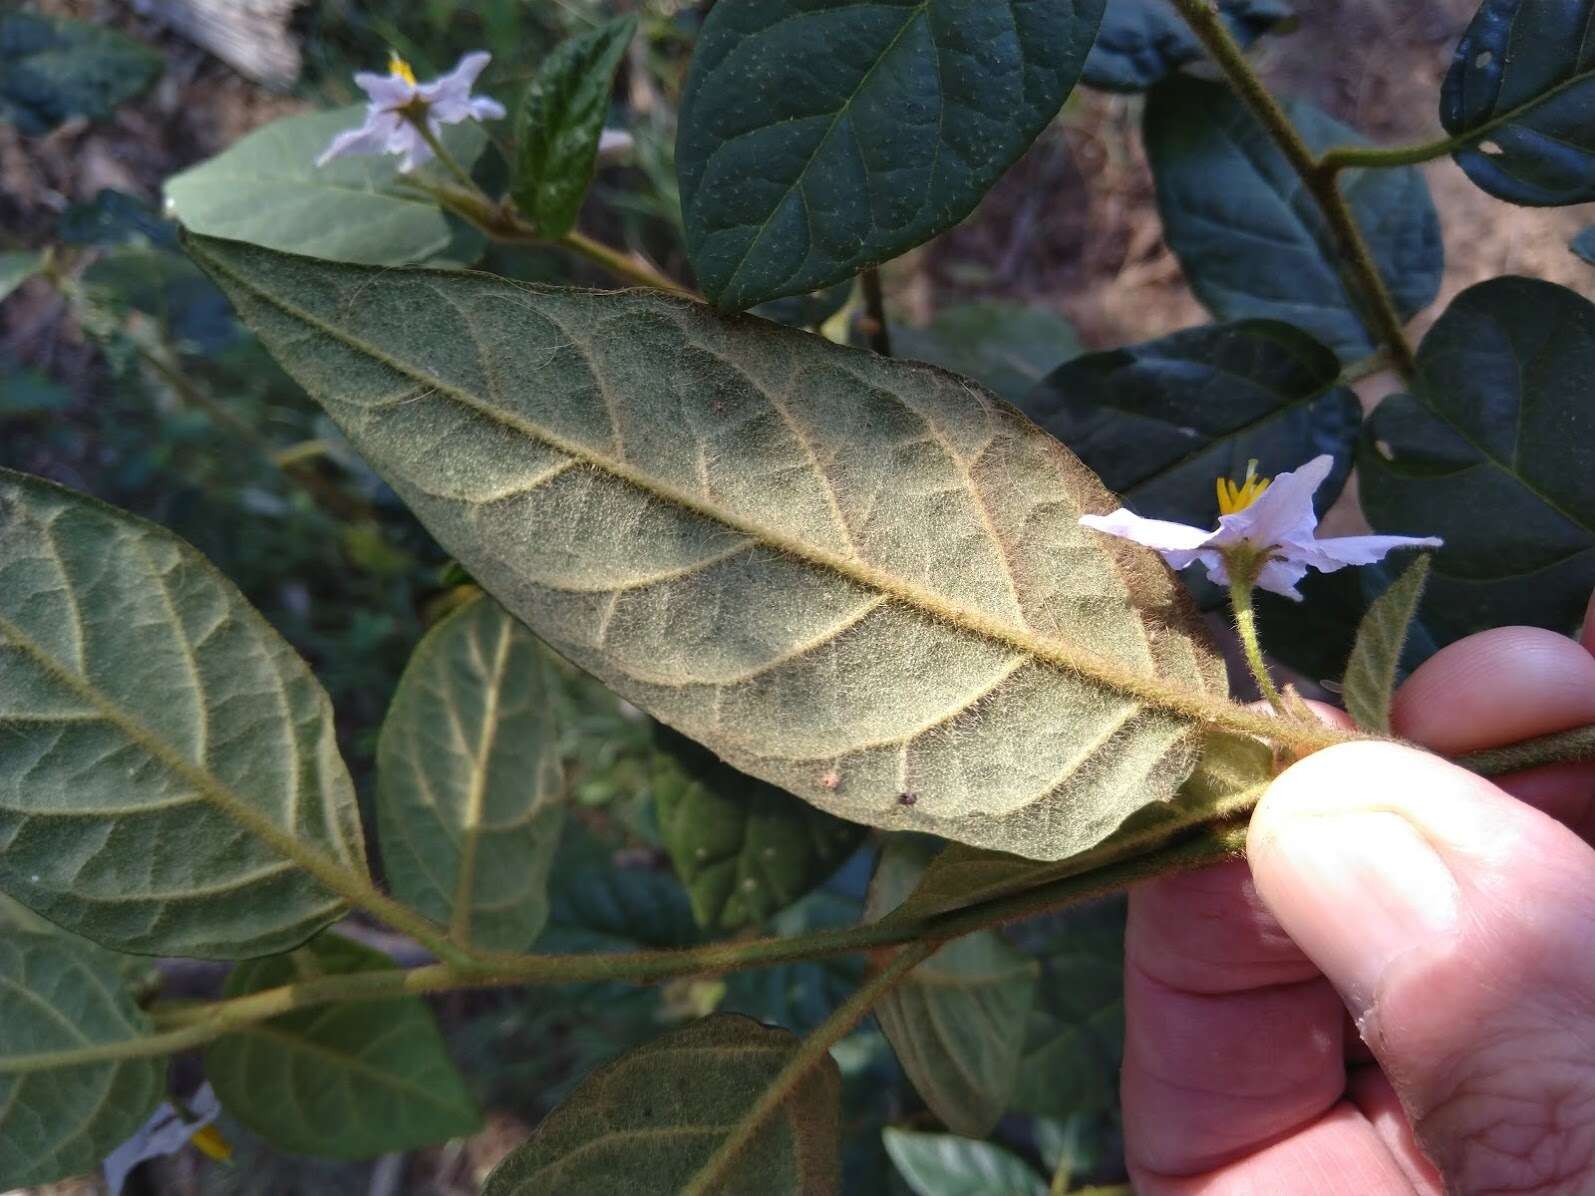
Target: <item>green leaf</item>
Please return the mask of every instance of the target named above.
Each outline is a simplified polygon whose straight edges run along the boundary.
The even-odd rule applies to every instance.
[[[1192,328],[1149,342],[1078,357],[1055,370],[1018,405],[1026,414],[1065,443],[1137,512],[1150,517],[1209,526],[1217,523],[1216,478],[1245,476],[1248,460],[1256,459],[1267,477],[1295,468],[1323,453],[1335,456],[1337,466],[1316,497],[1321,511],[1334,501],[1350,472],[1362,413],[1355,393],[1339,384],[1340,365],[1333,353],[1306,334],[1276,321],[1250,320]]]
[[[530,1140],[508,1156],[487,1180],[482,1196],[541,1196],[546,1193],[623,1192],[630,1196],[677,1196],[798,1049],[800,1040],[787,1031],[733,1015],[716,1015],[671,1032],[626,1054],[596,1071],[540,1124]],[[757,1193],[761,1196],[826,1196],[837,1191],[839,1166],[839,1072],[828,1057],[807,1076],[742,1152],[720,1189],[727,1193]]]
[[[734,309],[828,285],[912,248],[961,220],[1053,117],[1076,80],[1102,15],[1101,0],[744,0],[713,8],[700,35],[683,100],[676,154],[689,252],[705,292],[720,306]]]
[[[547,664],[537,640],[494,601],[482,595],[465,603],[431,629],[414,651],[384,722],[378,747],[377,819],[384,863],[394,896],[449,929],[453,940],[491,950],[527,951],[549,918],[548,879],[564,818],[563,779]]]
[[[856,956],[836,956],[768,967],[742,969],[725,975],[725,991],[718,1008],[723,1011],[743,1014],[805,1034],[815,1029],[858,988],[864,977],[864,961]],[[795,905],[775,915],[768,928],[770,935],[788,937],[823,930],[843,930],[859,923],[861,902],[834,894],[829,888],[814,892]]]
[[[1449,134],[1469,141],[1452,155],[1473,182],[1495,197],[1525,206],[1559,206],[1595,201],[1595,5],[1592,0],[1484,0],[1458,45],[1442,88],[1439,118]]]
[[[544,953],[588,953],[682,948],[699,942],[702,938],[680,884],[667,872],[610,866],[556,870],[551,889],[552,912],[549,925],[536,947]]]
[[[1298,585],[1304,599],[1299,602],[1265,592],[1255,595],[1261,637],[1269,655],[1315,681],[1336,684],[1342,675],[1362,619],[1373,601],[1395,580],[1397,561],[1392,561],[1327,574],[1311,573]],[[1400,663],[1400,673],[1409,673],[1437,650],[1439,644],[1424,618],[1411,624]]]
[[[516,119],[516,169],[512,192],[516,203],[544,237],[558,238],[573,228],[594,170],[599,143],[610,101],[614,74],[637,28],[637,16],[627,15],[609,21],[590,31],[564,41],[548,55],[529,84]]]
[[[0,1188],[7,1190],[55,1181],[95,1169],[103,1157],[136,1131],[164,1096],[166,1061],[160,1057],[115,1058],[115,1051],[153,1033],[149,1018],[122,989],[121,978],[106,962],[105,953],[86,950],[60,935],[0,927]],[[87,1052],[100,1055],[95,1061],[73,1062]]]
[[[1360,625],[1343,680],[1345,707],[1359,727],[1381,734],[1390,735],[1390,710],[1403,650],[1425,588],[1431,565],[1430,555],[1420,555],[1406,570],[1369,608]]]
[[[335,135],[364,119],[364,106],[355,106],[279,119],[244,136],[219,155],[166,180],[164,193],[174,215],[191,231],[329,259],[377,265],[400,265],[421,262],[446,252],[472,259],[483,241],[474,231],[466,234],[466,251],[456,244],[457,230],[433,200],[406,182],[393,155],[359,155],[340,157],[319,168],[315,160]],[[440,139],[467,170],[485,147],[486,135],[474,122],[445,126]]]
[[[984,931],[955,940],[937,951],[876,1004],[875,1015],[915,1088],[934,1113],[953,1131],[975,1138],[988,1133],[1008,1106],[1015,1087],[1026,1018],[1036,996],[1038,966],[993,932]],[[916,885],[935,843],[897,836],[887,842],[871,884],[865,917],[877,918],[899,906]]]
[[[1219,319],[1267,318],[1293,324],[1330,347],[1345,361],[1370,355],[1376,345],[1363,320],[1355,285],[1345,274],[1334,238],[1317,205],[1266,130],[1225,86],[1177,76],[1152,89],[1147,102],[1144,131],[1166,237],[1195,293]],[[1347,171],[1340,176],[1341,187],[1402,317],[1409,317],[1435,298],[1445,262],[1438,221],[1424,176],[1412,168]],[[1365,142],[1357,133],[1304,102],[1286,102],[1285,109],[1312,150]]]
[[[883,1143],[895,1166],[917,1196],[1047,1196],[1048,1185],[1027,1163],[1006,1149],[991,1143],[953,1135],[913,1132],[888,1126],[882,1130]]]
[[[1082,82],[1092,87],[1117,92],[1142,92],[1185,64],[1201,60],[1205,53],[1199,40],[1168,0],[1108,0],[1102,23],[1084,66]],[[1237,43],[1246,48],[1275,26],[1292,18],[1292,7],[1284,0],[1218,0],[1217,11]]]
[[[164,60],[159,53],[111,29],[27,12],[13,12],[0,16],[0,121],[12,122],[24,136],[41,135],[74,116],[97,120],[108,117],[114,107],[140,94],[160,74]]]
[[[32,250],[0,253],[0,301],[5,298],[14,291],[24,282],[42,269],[46,258],[43,251]]]
[[[83,294],[98,308],[121,319],[131,312],[139,312],[154,321],[162,338],[184,349],[208,355],[218,355],[239,340],[240,332],[224,296],[193,263],[177,253],[141,246],[122,246],[103,254],[82,275]]]
[[[1016,405],[1048,372],[1082,350],[1073,327],[1056,312],[1033,305],[994,300],[967,303],[944,309],[924,328],[893,328],[892,345],[895,355],[927,362],[975,379]]]
[[[912,829],[1047,858],[1065,857],[1109,834],[1132,811],[1171,795],[1194,763],[1195,727],[1225,683],[1203,633],[1157,557],[1079,527],[1080,513],[1112,509],[1114,500],[1053,438],[964,379],[654,293],[540,292],[477,274],[379,271],[279,255],[236,243],[194,238],[191,248],[286,367],[320,401],[452,556],[561,654],[738,768],[853,822]]]
[[[1393,396],[1376,408],[1366,424],[1358,461],[1361,502],[1365,515],[1377,531],[1441,536],[1446,544],[1435,557],[1424,622],[1442,644],[1483,628],[1524,623],[1571,632],[1582,618],[1595,577],[1595,443],[1589,431],[1590,380],[1595,377],[1595,305],[1566,288],[1527,278],[1503,277],[1478,284],[1459,295],[1422,341],[1411,394]]]
[[[239,1029],[216,1040],[204,1052],[204,1069],[226,1111],[283,1151],[336,1159],[351,1159],[413,1149],[478,1131],[482,1118],[449,1057],[431,1011],[418,996],[368,1001],[348,1001],[300,1010]],[[238,964],[228,977],[222,996],[232,998],[313,978],[395,968],[386,955],[333,934],[323,934],[293,953]]]
[[[802,802],[778,788],[739,772],[693,741],[661,726],[651,782],[663,838],[678,875],[689,892],[699,924],[726,932],[759,923],[795,901],[825,879],[860,844],[866,828],[833,817]]]
[[[751,309],[751,314],[792,327],[817,328],[843,309],[853,296],[856,281],[849,279],[812,293],[789,296],[762,303]]]
[[[139,953],[238,958],[286,949],[338,917],[346,907],[317,877],[364,871],[364,852],[353,787],[336,747],[331,705],[309,670],[231,585],[193,549],[163,529],[43,481],[0,469],[0,749],[0,887],[49,920],[108,947]]]

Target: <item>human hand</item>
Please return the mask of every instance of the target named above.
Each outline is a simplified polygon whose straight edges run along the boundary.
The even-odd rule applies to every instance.
[[[1296,764],[1273,783],[1249,831],[1248,861],[1153,881],[1131,895],[1126,957],[1126,1044],[1122,1089],[1128,1161],[1139,1196],[1392,1196],[1396,1194],[1595,1193],[1595,848],[1595,765],[1558,765],[1491,782],[1410,747],[1368,743],[1331,747]],[[1392,717],[1397,735],[1451,755],[1595,722],[1595,606],[1579,644],[1542,630],[1506,627],[1444,648],[1414,673],[1397,694]]]

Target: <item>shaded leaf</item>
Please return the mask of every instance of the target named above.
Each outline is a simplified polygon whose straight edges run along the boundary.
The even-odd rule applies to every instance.
[[[315,395],[451,554],[557,651],[735,766],[854,822],[929,830],[974,843],[1051,857],[1067,856],[1107,835],[1132,811],[1171,794],[1194,763],[1193,711],[1223,692],[1222,670],[1168,572],[1155,556],[1079,527],[1080,513],[1112,509],[1112,497],[1052,438],[963,379],[657,294],[536,291],[476,274],[373,271],[196,237],[191,246],[288,370]]]
[[[312,875],[366,868],[352,783],[337,750],[329,700],[304,664],[226,580],[193,549],[163,529],[49,483],[0,469],[0,746],[0,887],[49,920],[108,947],[143,953],[238,958],[291,947],[344,912],[344,904]]]
[[[160,74],[164,59],[157,52],[112,29],[28,12],[12,12],[0,15],[0,120],[14,124],[25,136],[41,135],[73,116],[99,120],[109,116],[114,107],[140,94]]]
[[[895,355],[927,362],[975,379],[1015,405],[1051,370],[1082,349],[1072,325],[1056,312],[1032,305],[996,300],[970,302],[942,309],[924,328],[899,327],[891,330]]]
[[[44,251],[31,250],[0,253],[0,300],[4,299],[43,267],[45,260]]]
[[[91,201],[72,204],[63,211],[57,223],[57,236],[63,243],[106,247],[139,242],[161,248],[174,249],[178,247],[177,224],[162,217],[144,201],[129,193],[102,187]]]
[[[1395,561],[1327,573],[1309,573],[1298,586],[1304,600],[1299,602],[1261,591],[1255,597],[1261,639],[1270,657],[1292,668],[1318,684],[1338,682],[1352,650],[1358,628],[1370,605],[1398,576]],[[1398,670],[1405,676],[1436,651],[1440,642],[1422,617],[1411,623]]]
[[[279,119],[240,138],[222,153],[166,180],[163,190],[171,210],[188,230],[323,258],[377,265],[400,265],[423,261],[449,251],[454,257],[475,258],[483,241],[474,230],[465,235],[466,250],[455,244],[458,231],[433,200],[406,182],[393,155],[350,155],[318,167],[315,160],[336,134],[361,122],[365,108],[354,106]],[[440,139],[467,170],[485,147],[486,136],[478,125],[469,121],[444,127]]]
[[[882,1130],[883,1143],[893,1162],[917,1196],[1047,1196],[1048,1185],[1024,1160],[996,1144],[953,1135],[913,1132],[888,1126]]]
[[[1205,52],[1197,37],[1168,0],[1109,0],[1100,28],[1085,63],[1081,81],[1090,86],[1111,91],[1132,92],[1145,90],[1183,65],[1203,59]],[[1244,48],[1294,14],[1287,0],[1218,0],[1217,10],[1234,39]]]
[[[698,40],[683,101],[676,153],[689,253],[706,294],[724,308],[745,308],[768,299],[818,289],[901,253],[960,221],[1054,116],[1077,78],[1101,17],[1103,0],[746,0],[713,8]]]
[[[916,1090],[935,1114],[953,1131],[976,1138],[988,1133],[1008,1106],[1015,1087],[1026,1019],[1036,994],[1037,966],[993,932],[985,931],[953,940],[921,964],[876,1004],[874,1013]],[[896,908],[913,889],[935,844],[897,836],[883,849],[866,906],[866,917],[874,919]]]
[[[1343,680],[1345,707],[1360,728],[1390,735],[1390,708],[1405,643],[1424,591],[1431,564],[1430,555],[1420,555],[1386,591],[1372,603],[1360,625]]]
[[[1264,127],[1225,86],[1177,76],[1150,91],[1144,130],[1166,236],[1198,298],[1221,319],[1263,318],[1284,321],[1312,335],[1347,360],[1369,356],[1376,346],[1361,315],[1361,303],[1322,213]],[[1344,172],[1341,187],[1402,317],[1409,317],[1436,297],[1444,262],[1438,219],[1423,175],[1411,167]],[[1313,151],[1365,141],[1354,131],[1305,103],[1287,101],[1284,107]]]
[[[1026,414],[1065,443],[1137,512],[1150,517],[1212,527],[1218,519],[1215,478],[1245,476],[1248,460],[1256,459],[1266,477],[1293,469],[1322,454],[1333,455],[1337,465],[1315,497],[1321,513],[1336,499],[1349,473],[1362,417],[1356,394],[1339,383],[1340,364],[1333,353],[1304,333],[1272,320],[1249,320],[1187,329],[1153,341],[1078,357],[1055,370],[1018,405]]]
[[[517,116],[515,177],[511,190],[516,203],[544,237],[557,238],[573,228],[593,173],[616,70],[638,25],[635,14],[611,20],[590,31],[565,40],[546,57],[528,86]]]
[[[192,262],[179,255],[156,248],[131,245],[109,250],[82,273],[84,293],[97,308],[123,318],[132,311],[147,316],[156,324],[162,338],[185,350],[217,356],[239,340],[239,330],[224,295]]]
[[[851,278],[819,291],[783,297],[760,304],[751,309],[751,314],[779,323],[794,327],[813,328],[822,324],[844,308],[852,296],[855,283]]]
[[[790,1032],[732,1015],[715,1015],[658,1038],[600,1068],[540,1124],[529,1142],[510,1154],[487,1180],[483,1196],[537,1196],[552,1192],[623,1192],[630,1196],[675,1196],[704,1164],[800,1046]],[[720,1189],[727,1193],[758,1193],[762,1196],[823,1196],[837,1191],[839,1072],[828,1057],[808,1075],[739,1155]]]
[[[1595,201],[1595,10],[1593,0],[1484,0],[1460,41],[1442,87],[1440,117],[1447,133],[1470,140],[1452,155],[1473,182],[1495,197],[1524,206],[1556,206]]]
[[[1595,306],[1570,290],[1542,281],[1505,276],[1479,284],[1461,293],[1422,341],[1412,393],[1390,397],[1369,416],[1358,461],[1362,510],[1376,530],[1441,536],[1446,545],[1435,555],[1424,622],[1442,644],[1481,628],[1526,623],[1571,632],[1582,618],[1595,577],[1595,441],[1590,432],[1590,390],[1595,381]]]
[[[741,1013],[767,1023],[780,1025],[802,1035],[812,1031],[858,988],[864,977],[862,960],[856,956],[836,956],[781,965],[738,970],[725,975],[725,992],[718,1008],[726,1012]],[[774,917],[768,930],[773,936],[788,937],[823,930],[841,930],[858,924],[862,910],[859,902],[841,897],[827,890],[819,890]]]
[[[668,872],[611,866],[607,865],[556,871],[551,887],[551,915],[547,929],[536,945],[540,953],[584,953],[680,948],[699,942],[702,937],[680,884]]]
[[[739,772],[693,741],[660,726],[651,782],[665,845],[691,900],[699,924],[724,931],[759,923],[801,897],[831,873],[860,844],[866,829],[820,811],[778,788]]]
[[[0,926],[0,1189],[48,1183],[94,1169],[105,1155],[139,1128],[164,1095],[166,1062],[158,1056],[72,1064],[72,1057],[86,1049],[128,1044],[153,1033],[148,1017],[122,989],[121,976],[106,963],[109,954],[80,947],[64,936]]]
[[[563,777],[547,666],[537,640],[485,594],[470,600],[433,627],[414,650],[384,722],[377,752],[378,785],[377,818],[385,868],[395,896],[449,929],[452,939],[491,950],[528,951],[548,919],[548,877],[564,820]]]
[[[418,996],[370,1001],[347,1001],[296,1011],[242,1028],[216,1040],[204,1052],[205,1071],[227,1112],[281,1150],[329,1158],[351,1159],[413,1149],[477,1131],[482,1120],[447,1052],[431,1011]],[[387,956],[334,934],[323,934],[293,953],[237,964],[224,985],[223,998],[233,998],[311,978],[394,968]]]

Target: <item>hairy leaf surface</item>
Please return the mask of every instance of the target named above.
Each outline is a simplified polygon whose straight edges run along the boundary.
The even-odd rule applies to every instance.
[[[1081,81],[1090,86],[1111,91],[1132,92],[1145,90],[1181,66],[1204,58],[1203,46],[1169,0],[1108,0],[1102,23],[1085,64]],[[1244,47],[1293,15],[1292,6],[1284,0],[1218,0],[1217,10],[1235,40]]]
[[[1360,625],[1343,680],[1345,706],[1359,727],[1386,735],[1390,734],[1390,708],[1405,644],[1422,597],[1431,565],[1431,557],[1425,553],[1412,562],[1406,570],[1370,607]]]
[[[676,154],[689,252],[705,292],[723,308],[746,308],[767,299],[818,289],[909,249],[962,219],[1056,113],[1076,80],[1101,18],[1103,0],[742,0],[713,8],[696,47],[683,103]]]
[[[799,1047],[799,1040],[787,1031],[733,1015],[715,1015],[662,1036],[600,1068],[540,1124],[528,1143],[511,1153],[487,1181],[483,1196],[535,1196],[555,1192],[623,1192],[631,1196],[675,1196],[706,1162]],[[835,1063],[827,1057],[796,1089],[740,1153],[720,1190],[764,1196],[827,1196],[837,1191],[839,1176],[839,1074]]]
[[[79,946],[64,936],[0,926],[0,1189],[48,1183],[94,1169],[105,1155],[139,1128],[164,1095],[166,1061],[155,1057],[72,1063],[73,1056],[126,1044],[153,1033],[148,1017],[126,992],[108,954]]]
[[[306,867],[365,871],[363,844],[352,784],[337,751],[330,702],[305,665],[221,575],[193,549],[163,529],[41,480],[0,470],[0,888],[58,924],[108,947],[142,953],[238,958],[290,948],[342,913],[345,907]]]
[[[535,638],[497,603],[484,595],[467,602],[432,628],[416,648],[385,719],[379,743],[377,819],[385,866],[395,897],[449,928],[453,939],[492,950],[528,951],[548,919],[548,876],[564,819],[563,778],[547,663]]]
[[[1591,432],[1591,391],[1595,384],[1595,305],[1570,290],[1539,280],[1504,276],[1464,290],[1423,340],[1411,393],[1386,399],[1369,417],[1358,461],[1362,508],[1376,530],[1443,537],[1446,545],[1435,555],[1424,622],[1442,643],[1483,628],[1524,622],[1570,632],[1582,617],[1595,577],[1595,439]]]
[[[1375,343],[1364,322],[1354,282],[1342,271],[1341,256],[1323,214],[1265,128],[1227,87],[1191,78],[1173,78],[1153,89],[1147,101],[1144,130],[1166,236],[1198,298],[1221,319],[1267,318],[1286,322],[1314,336],[1347,360],[1371,355]],[[1410,316],[1436,297],[1444,262],[1438,219],[1424,177],[1413,167],[1343,172],[1339,182],[1402,317]],[[1285,102],[1286,110],[1312,150],[1364,142],[1356,132],[1304,102]]]
[[[914,970],[875,1005],[875,1015],[916,1090],[942,1121],[957,1133],[979,1138],[989,1132],[1006,1109],[1015,1088],[1026,1020],[1036,995],[1038,965],[989,930],[951,941]],[[871,884],[865,917],[876,918],[896,908],[913,891],[935,842],[901,837],[888,841]]]
[[[558,238],[573,227],[592,178],[616,69],[638,25],[635,14],[615,19],[561,43],[546,57],[528,86],[516,119],[516,173],[512,191],[516,203],[546,238]]]
[[[809,806],[783,790],[737,771],[691,740],[661,726],[651,783],[664,844],[691,898],[700,925],[726,931],[758,923],[797,900],[825,878],[858,846],[866,829]]]
[[[1212,526],[1218,518],[1214,479],[1245,476],[1248,461],[1256,459],[1266,477],[1293,469],[1324,453],[1335,456],[1336,468],[1315,496],[1322,512],[1336,499],[1350,472],[1362,413],[1355,393],[1338,383],[1340,364],[1333,353],[1305,333],[1275,321],[1249,320],[1187,329],[1153,341],[1078,357],[1057,368],[1019,403],[1023,411],[1066,444],[1136,511],[1148,517]]]
[[[1458,45],[1442,88],[1440,118],[1448,133],[1473,137],[1452,156],[1478,186],[1502,200],[1527,206],[1557,206],[1595,201],[1595,3],[1590,0],[1484,0]]]
[[[300,1010],[242,1028],[216,1040],[205,1051],[205,1071],[226,1111],[281,1150],[329,1158],[350,1159],[413,1149],[477,1131],[482,1118],[450,1059],[431,1011],[418,996],[374,1001],[347,1001]],[[394,968],[387,956],[334,934],[324,934],[293,953],[239,964],[228,977],[222,996],[231,998],[316,977]]]
[[[377,265],[400,265],[424,261],[449,252],[452,257],[473,261],[483,241],[474,230],[460,231],[429,196],[405,184],[393,155],[350,155],[317,167],[316,159],[336,134],[364,120],[363,105],[278,119],[240,138],[220,154],[168,179],[163,190],[173,212],[188,230],[324,258]],[[445,127],[440,140],[468,170],[487,143],[482,129],[471,121]]]
[[[1080,513],[1113,509],[1113,498],[1059,443],[972,384],[934,369],[832,345],[821,338],[652,293],[551,292],[458,272],[379,272],[199,238],[191,246],[281,361],[322,403],[440,541],[496,597],[561,653],[731,764],[854,822],[919,830],[1044,858],[1062,858],[1106,836],[1132,811],[1170,796],[1194,763],[1194,723],[1222,689],[1222,670],[1157,556],[1079,527]]]

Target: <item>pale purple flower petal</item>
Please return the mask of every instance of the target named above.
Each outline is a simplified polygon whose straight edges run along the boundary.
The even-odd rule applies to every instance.
[[[469,120],[499,119],[507,115],[503,105],[489,97],[470,95],[470,88],[492,57],[482,50],[466,54],[451,72],[420,86],[406,78],[409,68],[396,60],[395,70],[404,73],[357,72],[355,80],[369,98],[365,121],[359,127],[339,133],[317,160],[318,167],[343,154],[391,153],[400,157],[399,171],[409,173],[435,156],[420,133],[399,110],[418,100],[425,108],[430,129],[435,137],[444,125]]]
[[[1086,515],[1079,518],[1082,525],[1165,552],[1174,551],[1190,553],[1206,545],[1213,535],[1201,529],[1174,522],[1144,518],[1123,507],[1107,515]]]
[[[401,157],[398,170],[402,173],[410,173],[419,166],[433,159],[434,153],[419,130],[407,120],[401,120],[389,136],[385,147],[387,152]],[[439,131],[436,122],[431,122],[434,135]]]
[[[432,114],[444,124],[456,123],[471,117],[471,89],[477,78],[490,60],[491,55],[483,50],[465,54],[452,71],[419,87],[418,96],[431,106]],[[499,116],[504,113],[500,107]]]
[[[597,152],[600,161],[607,161],[618,157],[631,150],[634,144],[634,138],[629,131],[606,128],[601,133]]]
[[[386,152],[396,130],[405,123],[401,118],[392,112],[370,111],[362,125],[340,132],[316,160],[317,167],[323,167],[335,157],[353,154],[377,154]]]
[[[1325,453],[1294,471],[1283,473],[1274,478],[1265,491],[1242,511],[1220,517],[1220,529],[1214,543],[1226,546],[1244,541],[1257,546],[1268,546],[1310,540],[1317,525],[1312,496],[1333,469],[1334,458]]]
[[[506,116],[507,112],[503,105],[490,97],[478,96],[470,98],[468,106],[468,116],[472,119],[479,121],[494,119],[500,119]]]
[[[1309,570],[1309,565],[1300,559],[1275,557],[1267,561],[1260,570],[1256,582],[1258,588],[1278,594],[1296,601],[1301,601],[1303,596],[1296,587]]]
[[[1393,550],[1407,548],[1440,548],[1443,541],[1434,537],[1410,537],[1383,535],[1358,536],[1316,539],[1306,544],[1289,545],[1287,549],[1288,555],[1324,572],[1332,572],[1347,566],[1359,566],[1375,563]]]
[[[359,72],[354,77],[354,81],[367,94],[371,108],[389,110],[405,106],[417,95],[418,87],[406,79],[394,74],[367,72]]]
[[[184,1148],[194,1133],[215,1120],[220,1112],[220,1105],[210,1084],[206,1082],[187,1103],[196,1120],[186,1121],[170,1103],[163,1102],[133,1136],[118,1146],[104,1161],[102,1165],[107,1187],[113,1196],[119,1196],[128,1174],[141,1162],[173,1154]]]

